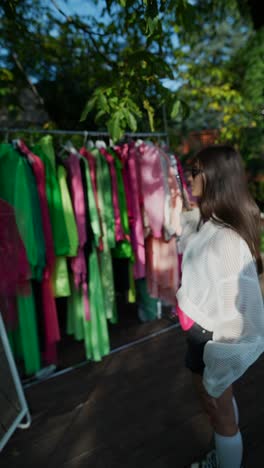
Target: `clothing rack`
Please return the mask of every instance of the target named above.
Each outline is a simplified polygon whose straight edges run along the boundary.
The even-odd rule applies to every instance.
[[[7,137],[11,133],[43,134],[56,135],[80,135],[85,138],[89,137],[101,137],[110,138],[110,133],[102,131],[78,130],[67,130],[57,129],[53,130],[39,129],[17,128],[0,127],[0,133],[4,133]],[[151,333],[143,338],[131,342],[117,348],[112,349],[109,354],[110,355],[140,344],[180,326],[180,325],[177,319],[175,324],[175,318],[171,318],[171,325],[157,332]],[[46,375],[42,378],[37,378],[35,377],[27,379],[23,382],[25,388],[26,388],[49,379],[54,378],[86,365],[90,361],[83,361],[72,366],[53,372],[49,375]],[[123,137],[138,138],[164,138],[167,144],[169,144],[168,134],[164,132],[126,132]]]
[[[5,134],[14,133],[27,133],[32,134],[37,133],[42,134],[65,135],[81,135],[85,137],[87,136],[98,137],[108,137],[110,136],[108,132],[101,131],[79,130],[66,130],[58,129],[54,130],[34,129],[16,128],[0,127],[0,132]],[[155,137],[160,138],[164,137],[167,141],[168,137],[168,134],[164,132],[126,132],[123,136],[134,138],[139,137],[137,138],[142,138]]]

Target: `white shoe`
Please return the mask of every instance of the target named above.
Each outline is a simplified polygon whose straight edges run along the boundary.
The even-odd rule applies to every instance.
[[[216,452],[214,449],[207,454],[205,459],[199,462],[194,462],[196,463],[191,464],[191,468],[219,468],[219,463]]]

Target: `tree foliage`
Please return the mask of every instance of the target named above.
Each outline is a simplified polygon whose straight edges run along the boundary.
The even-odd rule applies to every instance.
[[[91,0],[83,0],[95,4],[102,14],[95,17],[67,13],[67,2],[58,4],[56,0],[5,0],[0,4],[2,46],[0,84],[0,97],[12,112],[19,109],[16,99],[20,88],[34,82],[47,111],[55,125],[67,128],[108,129],[114,139],[119,139],[126,130],[160,130],[164,128],[164,116],[167,115],[170,126],[181,130],[193,128],[213,127],[220,128],[224,139],[239,139],[240,128],[259,126],[263,92],[263,31],[253,32],[248,1],[227,0],[107,0],[98,2]],[[175,84],[176,92],[166,88],[163,81],[168,79]]]

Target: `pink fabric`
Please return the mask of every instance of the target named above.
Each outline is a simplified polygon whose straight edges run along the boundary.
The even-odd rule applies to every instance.
[[[134,143],[126,144],[121,147],[116,147],[116,151],[125,166],[123,170],[125,190],[126,194],[131,234],[131,241],[133,249],[135,255],[134,274],[135,279],[145,278],[146,274],[145,262],[146,263],[145,255],[144,234],[142,217],[139,200],[139,195],[140,189],[138,177],[137,164],[138,154],[137,149]]]
[[[72,152],[64,162],[64,164],[68,171],[69,183],[72,199],[79,239],[79,244],[77,256],[70,259],[72,269],[74,277],[74,281],[76,288],[82,287],[85,313],[86,320],[90,320],[90,310],[88,297],[87,276],[87,270],[86,261],[84,253],[84,247],[87,241],[86,224],[85,203],[79,158],[74,154]]]
[[[16,327],[17,323],[16,297],[17,293],[25,295],[30,294],[29,280],[30,276],[30,267],[27,260],[26,251],[18,230],[14,211],[13,207],[5,201],[0,199],[0,256],[1,260],[0,265],[0,310],[8,330]]]
[[[55,299],[53,293],[51,278],[55,262],[55,254],[52,233],[45,188],[45,168],[41,159],[30,151],[22,141],[19,142],[19,147],[22,152],[27,155],[32,166],[37,186],[39,196],[42,219],[46,251],[46,266],[44,270],[43,277],[41,284],[41,293],[44,316],[45,338],[45,348],[43,356],[44,361],[48,364],[57,362],[57,355],[56,342],[60,340],[60,334],[57,311]]]
[[[147,276],[147,282],[148,290],[151,296],[161,299],[172,305],[176,305],[176,296],[179,286],[179,278],[177,256],[177,250],[175,238],[173,238],[168,242],[149,236],[146,240],[146,254]]]
[[[88,162],[89,168],[90,170],[91,180],[93,191],[95,198],[95,200],[97,211],[99,215],[99,219],[101,232],[103,232],[101,215],[100,214],[99,202],[98,197],[97,187],[96,174],[96,163],[95,159],[91,153],[89,153],[85,147],[84,147],[80,149],[80,153]],[[101,236],[99,243],[99,250],[102,251],[104,250],[103,240]]]
[[[100,149],[101,154],[105,157],[109,165],[110,172],[112,184],[112,199],[114,212],[115,222],[115,237],[116,241],[120,241],[125,240],[125,235],[122,226],[120,211],[118,197],[118,188],[117,179],[114,162],[114,158],[103,148]]]
[[[156,238],[161,238],[164,219],[164,212],[165,198],[162,169],[160,159],[159,149],[153,145],[148,145],[143,143],[139,148],[139,157],[141,184],[144,208],[152,234]]]

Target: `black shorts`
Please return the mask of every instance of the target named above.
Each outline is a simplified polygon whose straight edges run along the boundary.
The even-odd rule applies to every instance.
[[[187,350],[185,358],[185,364],[188,369],[195,373],[202,375],[204,370],[205,365],[203,359],[203,355],[205,344],[210,340],[212,340],[213,333],[206,330],[195,323],[186,333],[187,337]]]

